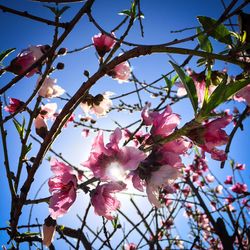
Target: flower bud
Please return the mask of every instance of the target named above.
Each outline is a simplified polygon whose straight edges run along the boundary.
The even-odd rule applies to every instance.
[[[58,70],[63,70],[64,68],[64,63],[59,62],[56,67]]]
[[[67,54],[67,48],[60,48],[57,53],[59,55],[63,56]]]
[[[43,244],[48,247],[50,246],[53,241],[54,236],[56,227],[56,220],[52,219],[49,215],[44,221],[43,227],[43,231],[42,236]]]

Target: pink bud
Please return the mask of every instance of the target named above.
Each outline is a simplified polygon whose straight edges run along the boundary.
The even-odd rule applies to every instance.
[[[43,226],[43,231],[42,236],[43,244],[48,247],[50,246],[53,241],[54,236],[56,228],[56,220],[52,219],[49,215],[45,220]]]
[[[94,36],[92,39],[93,42],[99,56],[102,57],[113,48],[113,47],[116,42],[114,38],[111,37],[115,37],[114,33],[112,33],[112,36],[107,36],[109,35],[99,33],[99,34]]]
[[[4,110],[10,113],[14,113],[25,103],[19,100],[20,99],[10,98],[9,105],[4,107]]]

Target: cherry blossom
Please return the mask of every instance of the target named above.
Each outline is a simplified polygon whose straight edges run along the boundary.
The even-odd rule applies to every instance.
[[[231,187],[231,190],[236,193],[239,194],[241,194],[247,192],[247,185],[245,184],[237,183]]]
[[[57,81],[57,79],[53,79],[49,77],[46,77],[42,84],[42,85],[38,92],[39,95],[45,98],[52,98],[61,96],[65,91],[65,90],[58,85],[56,85]],[[43,78],[39,77],[37,83],[38,84],[41,80]]]
[[[99,33],[99,34],[92,37],[92,40],[99,56],[102,57],[113,48],[114,44],[116,43],[115,39],[108,35]],[[112,36],[115,37],[114,33],[112,33]]]
[[[177,114],[173,113],[171,107],[168,105],[162,113],[156,112],[157,111],[151,112],[149,110],[150,104],[149,104],[143,109],[142,114],[143,122],[147,125],[153,125],[150,132],[152,136],[159,135],[163,136],[167,136],[173,132],[180,122],[180,116]]]
[[[14,113],[25,103],[23,102],[18,99],[14,98],[10,98],[9,101],[9,105],[4,107],[4,110],[10,113]]]
[[[225,151],[217,149],[216,146],[221,146],[227,143],[229,138],[227,134],[222,128],[226,127],[232,120],[232,115],[227,114],[221,118],[218,118],[203,125],[197,128],[191,130],[187,136],[191,139],[200,147],[206,152],[210,153],[212,158],[215,160],[221,161],[225,161],[227,158]]]
[[[49,205],[49,209],[51,217],[56,220],[59,217],[63,216],[68,210],[74,202],[76,198],[77,184],[77,175],[73,169],[69,166],[62,162],[60,162],[53,157],[50,162],[52,171],[55,175],[54,177],[50,178],[48,183],[49,185],[49,190],[52,195],[50,199]]]
[[[39,45],[35,46],[31,46],[28,48],[22,51],[16,58],[12,60],[10,64],[6,69],[6,70],[11,72],[17,75],[21,75],[22,74],[33,64],[42,57],[44,53],[46,53],[49,48],[49,46],[47,45],[41,46],[43,45]],[[40,71],[39,67],[36,67],[26,74],[27,77],[31,77],[32,76],[36,73]]]
[[[120,208],[120,201],[116,199],[115,194],[116,193],[126,189],[126,185],[122,182],[109,182],[111,183],[107,183],[97,186],[91,193],[91,202],[94,207],[95,213],[100,216],[104,216],[107,219],[111,220],[114,218],[113,213],[115,211],[119,208]]]
[[[53,241],[55,232],[56,230],[56,221],[49,216],[45,219],[43,226],[42,237],[42,241],[45,246],[49,247]]]
[[[123,62],[114,67],[114,69],[109,72],[108,71],[108,75],[117,80],[118,80],[119,83],[127,82],[129,79],[131,75],[131,71],[132,71],[130,66],[128,62],[126,61],[124,62]]]
[[[127,176],[128,171],[135,170],[138,166],[140,162],[146,158],[146,154],[141,151],[135,147],[129,146],[125,146],[120,148],[118,144],[122,138],[122,131],[118,128],[110,135],[110,142],[105,145],[104,146],[103,133],[102,131],[99,132],[93,143],[89,159],[86,162],[82,163],[83,166],[89,168],[93,173],[94,177],[99,178],[102,180],[122,180]]]
[[[225,181],[223,182],[226,184],[233,184],[233,177],[231,176],[227,176]]]
[[[40,112],[36,118],[34,123],[35,125],[36,132],[40,137],[44,139],[46,137],[48,130],[47,120],[50,119],[54,120],[54,115],[56,111],[57,107],[57,104],[55,103],[49,103],[45,105],[40,106],[42,107],[41,108]]]

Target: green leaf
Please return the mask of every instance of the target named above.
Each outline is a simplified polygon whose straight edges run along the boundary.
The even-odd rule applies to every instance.
[[[231,82],[227,84],[227,79],[225,78],[221,83],[214,91],[210,96],[207,101],[206,105],[201,109],[200,114],[200,115],[204,117],[210,113],[210,112],[221,104],[226,101],[232,96],[238,92],[238,91],[244,87],[249,84],[250,79],[242,79],[235,81],[231,81]]]
[[[24,134],[25,121],[24,117],[23,120],[22,125],[16,120],[14,119],[13,121],[15,126],[17,130],[19,135],[20,135],[20,138],[23,138]]]
[[[171,89],[174,83],[168,78],[166,76],[162,75],[163,78],[167,86],[168,90],[172,90]]]
[[[31,143],[27,146],[28,145],[24,145],[24,155],[26,155],[32,148],[32,143]]]
[[[1,64],[3,60],[13,52],[15,51],[15,48],[11,48],[11,49],[6,50],[0,53],[0,62]]]
[[[212,45],[209,39],[208,40],[208,36],[201,32],[203,31],[199,28],[197,28],[198,40],[200,44],[201,49],[209,53],[212,53],[213,50]]]
[[[189,98],[193,107],[195,113],[196,113],[198,106],[198,99],[195,86],[193,81],[191,77],[187,76],[184,72],[179,66],[174,63],[170,61],[170,62],[174,69],[177,73],[185,88],[187,92]]]
[[[231,45],[232,44],[232,40],[230,32],[226,27],[222,24],[217,25],[217,20],[213,19],[209,17],[203,16],[197,16],[198,20],[201,24],[205,32],[210,36],[223,43]]]
[[[118,13],[118,15],[132,16],[131,15],[131,11],[129,10],[124,10]]]

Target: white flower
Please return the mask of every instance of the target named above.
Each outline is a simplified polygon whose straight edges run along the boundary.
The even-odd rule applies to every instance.
[[[38,93],[41,96],[47,98],[59,97],[60,96],[66,91],[58,85],[56,85],[57,79],[53,79],[49,77],[46,77]],[[38,84],[40,82],[41,78],[40,76],[36,84]]]

